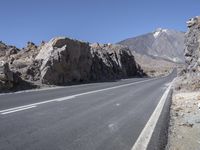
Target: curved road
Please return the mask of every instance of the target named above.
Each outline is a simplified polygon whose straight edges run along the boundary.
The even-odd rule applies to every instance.
[[[130,150],[136,141],[142,130],[146,124],[166,89],[176,75],[175,70],[173,73],[166,77],[150,79],[133,79],[121,80],[117,82],[110,82],[71,86],[60,88],[45,90],[33,91],[1,95],[0,96],[0,150]]]

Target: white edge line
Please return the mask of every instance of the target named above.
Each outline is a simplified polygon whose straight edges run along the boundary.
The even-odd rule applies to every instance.
[[[29,106],[31,107],[26,107],[18,109],[13,110],[11,111],[7,111],[0,114],[4,115],[16,112],[25,110],[37,107],[35,106]]]
[[[133,146],[131,150],[146,150],[150,141],[151,138],[154,130],[156,126],[158,120],[161,114],[166,100],[170,90],[172,86],[175,79],[174,79],[168,87],[166,91],[164,93],[155,109],[147,123],[140,134],[137,140]]]
[[[136,84],[145,82],[160,79],[158,78],[152,78],[154,79],[150,79],[136,82],[125,84],[117,86],[107,88],[98,90],[91,91],[83,93],[73,95],[65,97],[58,98],[54,99],[41,102],[30,104],[17,107],[14,107],[9,109],[1,110],[0,112],[1,114],[8,111],[15,111],[17,109],[22,109],[26,107],[30,107],[39,105],[52,102],[56,102],[56,101],[58,102],[71,99],[76,97],[86,95],[95,93],[109,90],[114,89],[115,89],[128,86]]]

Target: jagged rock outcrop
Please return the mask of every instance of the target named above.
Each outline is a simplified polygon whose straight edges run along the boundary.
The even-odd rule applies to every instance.
[[[10,64],[10,68],[15,71],[19,71],[21,73],[21,77],[26,80],[30,80],[30,77],[28,73],[27,72],[30,67],[31,66],[35,64],[34,62],[35,58],[39,51],[38,45],[37,47],[34,43],[30,42],[28,42],[26,47],[22,49],[15,54],[13,55],[9,55],[5,61],[9,62]]]
[[[139,67],[136,63],[133,56],[130,51],[126,48],[122,46],[116,45],[104,45],[94,44],[90,45],[87,43],[63,37],[53,39],[42,46],[38,54],[34,60],[38,62],[42,62],[39,70],[36,71],[39,76],[40,73],[40,78],[43,84],[50,84],[59,85],[77,82],[99,81],[106,80],[111,80],[129,77],[136,75],[142,75],[142,72]]]
[[[7,45],[1,41],[0,42],[0,58],[2,59],[6,59],[11,56],[18,53],[20,50],[14,46]]]
[[[12,79],[4,77],[9,76],[2,72],[2,78],[4,83],[9,82],[9,86],[11,89],[14,85],[18,85],[22,83],[27,83],[41,85],[64,85],[74,83],[87,82],[102,81],[115,80],[117,79],[144,75],[143,71],[141,70],[139,65],[135,61],[134,57],[128,48],[124,46],[108,44],[89,44],[89,43],[71,39],[63,37],[59,37],[53,39],[48,42],[42,42],[41,46],[36,46],[33,42],[28,42],[26,47],[20,50],[16,49],[17,51],[12,49],[16,47],[9,47],[1,42],[0,46],[0,50],[1,54],[0,59],[6,62],[11,67],[9,67],[14,76],[18,74],[19,80]],[[8,51],[10,53],[7,55]]]
[[[187,22],[188,28],[189,29],[185,36],[185,57],[187,65],[187,71],[191,73],[198,73],[200,77],[200,73],[200,42],[200,16],[196,17],[191,19]]]
[[[91,68],[91,80],[100,80],[117,79],[121,78],[132,77],[138,75],[138,76],[143,74],[142,70],[141,70],[139,65],[135,62],[134,56],[133,56],[128,48],[120,45],[104,44],[99,45],[101,44],[96,43],[91,45],[92,61],[93,62]]]
[[[188,29],[187,33],[185,35],[185,54],[186,68],[183,70],[182,70],[179,78],[177,82],[177,89],[195,90],[199,90],[200,88],[200,17],[196,17],[191,19],[187,22]]]
[[[19,90],[23,90],[27,89],[36,88],[37,86],[33,83],[29,82],[28,69],[33,64],[36,54],[38,53],[38,49],[37,46],[32,43],[29,42],[26,47],[20,50],[14,46],[10,46],[5,44],[2,42],[0,42],[0,59],[1,63],[0,70],[1,77],[0,78],[0,92],[4,91],[8,91],[13,90],[11,91]]]
[[[3,61],[1,61],[0,64],[0,90],[7,90],[11,89],[22,80],[21,79],[19,76],[21,74],[18,72],[14,72],[10,70],[9,65],[9,64]]]
[[[59,37],[61,38],[57,38],[53,39],[47,43],[42,46],[42,47],[36,58],[37,61],[42,61],[42,63],[40,69],[41,75],[41,79],[42,83],[49,84],[59,85],[66,84],[72,82],[76,82],[87,81],[89,80],[90,72],[90,67],[92,64],[91,54],[90,51],[90,47],[88,43],[81,42],[76,40],[68,39],[69,38]]]

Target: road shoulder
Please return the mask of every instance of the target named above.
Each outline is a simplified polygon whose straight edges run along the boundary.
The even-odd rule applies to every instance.
[[[173,95],[171,108],[170,119],[170,124],[168,141],[167,150],[190,150],[188,149],[195,150],[200,149],[200,109],[198,108],[198,104],[200,104],[200,92],[186,92],[176,91]]]

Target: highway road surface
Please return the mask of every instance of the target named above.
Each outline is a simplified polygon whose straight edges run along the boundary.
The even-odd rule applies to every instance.
[[[175,71],[166,77],[154,78],[138,78],[122,80],[115,82],[93,83],[92,84],[78,85],[52,89],[5,94],[0,95],[0,150],[131,150],[158,104],[165,91],[176,75]]]

